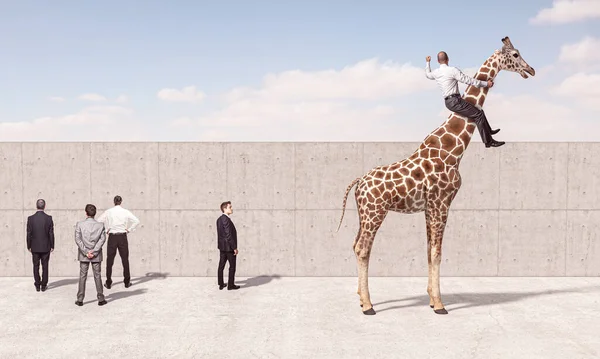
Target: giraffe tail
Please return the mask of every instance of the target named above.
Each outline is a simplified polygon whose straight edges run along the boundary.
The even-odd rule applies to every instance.
[[[341,226],[343,219],[345,211],[346,204],[348,195],[352,187],[361,181],[362,179],[363,178],[359,177],[355,179],[354,179],[347,188],[345,194],[343,202],[342,214],[340,220],[338,227],[336,231],[337,232],[338,232]]]

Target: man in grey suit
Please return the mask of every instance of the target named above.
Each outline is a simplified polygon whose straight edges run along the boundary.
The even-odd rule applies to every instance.
[[[92,263],[93,272],[96,288],[98,301],[98,305],[102,306],[107,303],[104,297],[103,292],[101,276],[102,247],[106,240],[104,224],[95,220],[96,208],[93,204],[86,204],[85,211],[87,216],[86,220],[81,221],[76,224],[75,237],[75,241],[78,247],[78,259],[80,262],[80,274],[76,305],[82,306],[85,295],[85,289],[89,264]]]

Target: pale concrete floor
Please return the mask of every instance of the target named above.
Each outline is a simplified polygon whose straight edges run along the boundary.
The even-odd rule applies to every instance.
[[[355,278],[239,278],[238,283],[244,287],[237,291],[218,291],[215,278],[134,278],[134,285],[126,290],[120,282],[105,292],[109,304],[97,307],[92,276],[89,277],[84,307],[75,306],[76,278],[51,278],[48,292],[36,292],[30,278],[0,278],[0,358],[420,358],[570,358],[600,358],[600,278],[442,278],[442,293],[449,315],[435,315],[428,306],[425,278],[370,278],[371,297],[378,313],[374,316],[364,316],[359,307]]]

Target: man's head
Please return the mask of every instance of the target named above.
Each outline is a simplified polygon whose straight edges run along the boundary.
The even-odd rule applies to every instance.
[[[96,207],[92,204],[87,204],[85,208],[86,215],[91,218],[94,218],[96,214]]]
[[[228,215],[232,214],[233,211],[232,206],[230,201],[225,201],[227,202],[223,202],[220,207],[222,212]]]
[[[437,55],[437,57],[438,63],[443,64],[448,64],[448,60],[449,61],[447,53],[443,51],[440,51]]]
[[[44,199],[38,199],[36,202],[36,208],[39,210],[44,210],[46,206],[46,203]]]
[[[122,200],[121,196],[118,195],[114,197],[114,204],[117,205],[121,205],[122,201]]]

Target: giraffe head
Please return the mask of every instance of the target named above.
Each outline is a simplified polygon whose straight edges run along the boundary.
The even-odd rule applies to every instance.
[[[508,36],[502,39],[503,46],[501,51],[498,51],[498,54],[500,62],[500,69],[501,69],[518,73],[524,78],[527,79],[528,75],[535,76],[535,71],[521,56],[519,50],[514,48]]]

